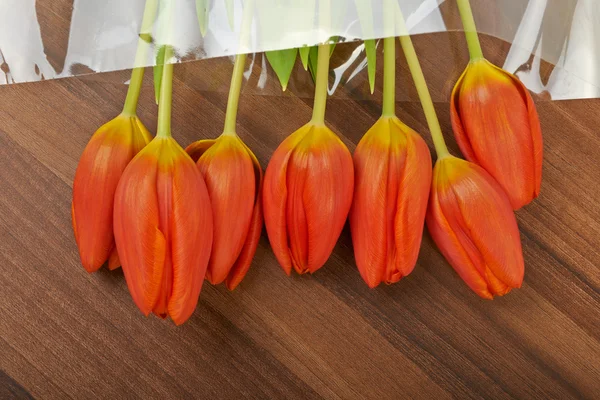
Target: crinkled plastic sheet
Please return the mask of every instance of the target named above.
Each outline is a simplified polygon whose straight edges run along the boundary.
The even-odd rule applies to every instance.
[[[66,0],[40,1],[30,0],[0,0],[0,84],[9,84],[128,69],[137,66],[154,66],[158,45],[165,43],[175,46],[177,62],[227,56],[242,52],[251,53],[314,45],[336,36],[345,42],[406,34],[399,22],[392,26],[384,21],[386,14],[396,7],[403,12],[409,34],[421,34],[460,30],[461,26],[454,0],[162,0],[152,24],[147,30],[148,42],[145,57],[136,57],[146,0]],[[517,74],[532,91],[546,94],[553,99],[600,98],[600,0],[471,0],[480,33],[494,36],[512,44],[503,68]],[[364,48],[359,45],[335,71],[336,79],[332,91],[341,83],[347,83],[359,74],[367,74]],[[68,40],[57,40],[52,29],[66,29],[69,24],[40,28],[40,20],[49,21],[47,13],[71,11],[69,29]],[[556,65],[548,77],[542,73],[543,61]],[[58,67],[48,61],[51,54],[64,54]]]

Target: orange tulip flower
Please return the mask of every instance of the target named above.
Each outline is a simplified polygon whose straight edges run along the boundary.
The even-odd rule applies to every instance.
[[[88,272],[95,272],[108,260],[108,265],[111,270],[117,268],[120,264],[115,245],[113,231],[113,207],[116,188],[123,171],[136,154],[150,142],[151,136],[137,116],[122,114],[100,128],[92,137],[82,155],[77,168],[73,184],[72,217],[73,228],[82,264]]]
[[[259,242],[263,223],[260,195],[262,184],[262,170],[256,157],[236,134],[225,134],[214,140],[203,140],[190,145],[186,150],[198,166],[206,182],[213,212],[214,236],[211,255],[206,277],[213,285],[226,281],[227,286],[231,291],[238,285],[247,273]]]
[[[543,149],[541,129],[535,105],[527,89],[517,77],[495,66],[483,58],[470,63],[453,90],[451,104],[451,118],[456,138],[461,150],[467,159],[483,167],[498,181],[508,195],[514,209],[518,209],[529,203],[539,195],[541,184]]]
[[[487,299],[507,294],[512,288],[520,288],[524,274],[524,264],[518,226],[509,200],[505,193],[495,180],[484,170],[475,164],[451,156],[447,156],[438,160],[434,169],[431,196],[426,221],[431,235],[443,254],[463,280],[480,296]]]
[[[77,168],[73,184],[72,219],[73,228],[83,266],[89,272],[97,271],[108,259],[108,267],[112,270],[121,266],[115,244],[113,230],[113,218],[114,196],[120,177],[128,164],[140,150],[153,139],[136,114],[145,68],[133,68],[123,111],[120,115],[97,130],[83,152]],[[136,56],[136,65],[140,65],[145,60],[149,44],[145,39],[152,29],[157,9],[157,1],[146,1]]]
[[[335,134],[325,126],[309,123],[287,138],[276,150],[265,172],[263,199],[265,222],[270,242],[276,257],[286,273],[290,275],[292,267],[300,274],[317,271],[328,259],[344,226],[352,201],[354,178],[352,158],[347,148]]]
[[[372,288],[378,286],[382,281],[388,284],[394,283],[411,273],[417,262],[423,231],[432,172],[431,156],[425,141],[415,132],[395,117],[381,117],[361,140],[354,154],[354,163],[356,179],[353,204],[350,214],[350,223],[357,266],[364,281]]]
[[[363,280],[372,288],[378,286],[382,281],[388,284],[394,283],[411,273],[417,262],[422,236],[432,171],[431,155],[425,142],[419,135],[399,120],[395,114],[395,80],[396,70],[395,37],[384,38],[384,62],[383,115],[364,136],[359,143],[354,154],[355,180],[354,200],[350,214],[350,222],[356,262]]]
[[[186,321],[195,309],[209,260],[212,242],[212,214],[207,189],[198,168],[176,141],[170,137],[157,136],[127,167],[118,186],[115,199],[114,222],[116,242],[128,287],[135,303],[146,316],[151,312],[163,318],[169,316],[178,325]]]
[[[329,257],[341,233],[351,207],[354,185],[354,170],[351,154],[343,143],[325,124],[325,116],[330,50],[330,45],[326,44],[318,46],[318,62],[316,76],[315,100],[312,121],[301,128],[284,140],[274,153],[265,173],[263,196],[263,204],[266,227],[271,246],[284,271],[289,275],[293,267],[298,274],[313,273],[323,266]]]
[[[190,317],[195,309],[204,279],[212,246],[213,228],[212,213],[207,188],[200,172],[191,158],[171,136],[171,117],[173,65],[169,63],[173,54],[172,46],[165,46],[165,63],[162,68],[157,135],[132,161],[125,170],[116,190],[114,212],[114,227],[116,244],[129,290],[136,305],[147,316],[151,311],[162,318],[170,317],[176,325],[180,325]]]

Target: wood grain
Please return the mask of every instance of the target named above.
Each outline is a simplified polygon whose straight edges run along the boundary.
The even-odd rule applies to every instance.
[[[600,101],[551,102],[537,99],[545,140],[544,182],[540,198],[518,213],[526,264],[524,288],[491,302],[478,299],[455,274],[426,235],[415,272],[396,285],[371,290],[362,282],[354,264],[349,232],[346,228],[328,264],[313,276],[287,277],[279,267],[263,234],[251,271],[238,289],[230,294],[224,287],[205,285],[195,315],[179,329],[169,322],[142,316],[132,303],[121,271],[87,274],[80,265],[70,226],[71,185],[78,158],[94,130],[119,112],[125,95],[128,71],[97,76],[0,87],[0,372],[0,398],[66,398],[331,399],[465,398],[522,399],[597,398],[600,391],[600,206],[600,164],[596,155],[600,152]],[[231,63],[227,59],[184,64],[176,67],[173,132],[182,145],[218,135],[222,128]],[[297,74],[287,94],[281,95],[271,70],[267,87],[261,95],[247,88],[241,100],[239,133],[265,166],[278,143],[310,118],[311,100],[303,95],[311,84],[307,74]],[[362,134],[374,123],[380,111],[381,79],[373,97],[364,96],[368,87],[364,76],[351,82],[329,102],[327,122],[353,151]],[[435,99],[445,99],[468,58],[461,34],[436,34],[414,38]],[[405,65],[401,56],[398,61],[399,116],[428,139],[425,120]],[[150,80],[143,89],[139,115],[150,129],[157,123]],[[501,65],[509,45],[485,37],[484,50],[491,60]],[[436,104],[451,151],[458,153],[451,131],[447,101]],[[52,65],[61,65],[59,50],[50,53]],[[342,53],[350,51],[353,44],[339,46]]]

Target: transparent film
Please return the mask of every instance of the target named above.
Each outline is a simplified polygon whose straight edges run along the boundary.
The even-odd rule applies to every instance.
[[[176,57],[165,62],[183,62],[231,56],[238,53],[252,53],[254,68],[249,69],[245,90],[263,92],[274,75],[265,73],[270,64],[262,53],[288,49],[298,49],[298,64],[302,53],[320,42],[352,43],[340,47],[334,58],[331,94],[341,85],[352,85],[356,77],[368,73],[364,40],[393,36],[435,34],[463,29],[454,0],[149,0],[66,0],[38,3],[34,0],[0,0],[0,84],[11,84],[92,74],[91,80],[99,73],[155,65],[160,58],[160,48],[165,45],[173,46]],[[516,75],[534,92],[554,100],[600,97],[600,3],[596,0],[471,0],[479,35],[498,38],[510,45],[503,67]],[[311,96],[312,89],[303,83],[302,68],[296,68],[289,80],[297,96]],[[228,81],[214,82],[208,76],[206,81],[194,84],[200,90],[227,90]],[[43,23],[50,14],[58,14],[65,24],[48,27]],[[361,87],[354,91],[358,98],[369,95],[369,90]],[[456,59],[440,59],[439,64],[457,64]],[[447,92],[439,91],[442,98]]]

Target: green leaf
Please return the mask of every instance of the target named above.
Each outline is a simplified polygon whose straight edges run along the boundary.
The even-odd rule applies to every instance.
[[[304,47],[299,48],[300,57],[302,62],[303,68],[304,66],[305,71],[308,70],[309,57],[310,51],[311,48],[307,46],[302,46]]]
[[[377,45],[376,40],[372,39],[364,41],[365,50],[367,59],[369,81],[371,93],[372,94],[374,93],[376,76],[376,69],[377,55],[376,51]]]
[[[366,37],[374,37],[373,18],[372,8],[368,3],[362,0],[355,0],[357,14],[359,18],[363,34]],[[376,49],[377,45],[375,40],[365,40],[364,43],[368,66],[368,73],[371,93],[375,92],[374,91],[376,76]],[[391,12],[390,10],[386,10],[386,12]]]
[[[311,46],[309,53],[309,60],[308,67],[309,65],[309,70],[314,81],[316,82],[316,77],[318,61],[318,46]],[[330,56],[332,55],[336,47],[336,43],[332,43],[330,47]],[[330,40],[335,41],[339,40],[339,38],[333,38]]]
[[[202,37],[205,37],[208,28],[209,12],[209,3],[208,5],[209,0],[196,0],[196,7],[198,18],[200,30]]]
[[[156,56],[156,64],[153,70],[154,74],[155,99],[157,105],[159,102],[161,87],[163,71],[165,62],[165,54],[166,46],[162,45],[158,50]]]
[[[231,29],[234,30],[234,7],[233,0],[225,0],[225,4],[227,12],[228,20]]]
[[[276,73],[279,79],[284,92],[285,91],[289,82],[290,77],[297,58],[298,49],[295,48],[291,49],[287,49],[275,51],[269,51],[265,53],[270,64]]]

